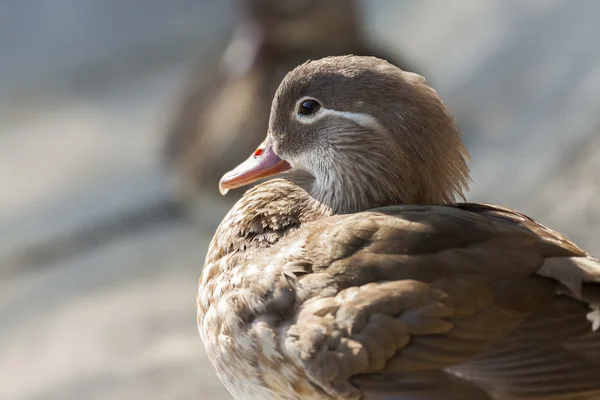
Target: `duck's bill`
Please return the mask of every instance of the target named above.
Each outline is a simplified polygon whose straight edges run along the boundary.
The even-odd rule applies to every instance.
[[[219,189],[221,194],[225,195],[229,190],[253,183],[259,180],[273,176],[290,169],[290,165],[275,154],[270,140],[268,137],[247,160],[235,168],[224,175],[219,182]]]

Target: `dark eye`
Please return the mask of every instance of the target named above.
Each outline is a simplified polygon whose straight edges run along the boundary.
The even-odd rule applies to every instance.
[[[318,101],[314,100],[304,100],[299,106],[299,108],[298,113],[301,115],[308,116],[313,114],[317,112],[321,107],[321,106]]]

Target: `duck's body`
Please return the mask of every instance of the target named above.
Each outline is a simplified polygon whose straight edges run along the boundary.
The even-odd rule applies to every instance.
[[[356,214],[329,216],[328,208],[317,205],[293,182],[278,180],[262,184],[247,193],[226,218],[212,241],[199,289],[199,328],[208,353],[221,379],[236,399],[263,399],[406,398],[417,378],[424,386],[413,390],[411,398],[440,399],[476,399],[489,397],[445,370],[453,368],[500,398],[590,399],[600,397],[600,332],[592,333],[592,313],[586,302],[592,301],[590,278],[583,275],[587,265],[598,270],[600,264],[564,237],[511,210],[487,205],[467,203],[450,206],[390,206]],[[581,271],[579,281],[564,281],[564,274],[575,276]],[[380,397],[375,393],[386,387],[386,397]],[[375,384],[381,377],[387,382],[382,386]],[[285,204],[298,205],[291,211]]]
[[[237,29],[231,44],[216,65],[194,73],[174,120],[167,133],[166,157],[174,175],[179,179],[181,194],[193,198],[199,193],[213,190],[215,182],[249,153],[264,136],[268,126],[268,111],[277,87],[288,71],[309,59],[318,59],[327,56],[349,54],[378,56],[388,59],[382,51],[365,40],[354,1],[339,0],[239,0],[245,9],[244,16]],[[402,59],[394,63],[403,69],[413,70]]]
[[[386,136],[392,126],[373,110],[367,113],[326,108],[333,100],[321,97],[319,105],[305,103],[306,94],[297,87],[302,71],[327,75],[329,79],[365,79],[371,72],[397,74],[386,63],[360,57],[320,61],[302,66],[285,80],[273,106],[270,134],[260,152],[222,179],[222,188],[231,188],[291,166],[292,172],[287,178],[268,181],[248,191],[226,216],[211,243],[198,288],[198,325],[208,354],[221,380],[236,399],[417,399],[422,400],[539,399],[600,399],[600,263],[561,235],[515,211],[491,205],[447,202],[448,194],[459,192],[466,172],[462,144],[439,146],[423,142],[419,149],[439,160],[413,170],[428,177],[439,167],[436,189],[405,175],[396,175],[399,187],[412,181],[412,187],[395,188],[393,182],[379,182],[408,156],[415,143],[390,142],[390,157],[401,155],[387,170],[364,179],[366,161],[352,171],[333,167],[319,170],[310,157],[321,150],[308,142],[306,128],[321,123],[317,140],[335,144],[315,159],[329,158],[339,164],[342,148],[359,162],[364,155],[386,156],[384,148],[370,142],[368,128]],[[435,92],[415,91],[431,101],[418,107],[419,99],[410,99],[413,86],[425,83],[406,75],[409,87],[400,88],[402,109],[411,111],[402,121],[419,120],[422,128],[430,124],[420,120],[418,113],[437,102]],[[294,137],[281,134],[292,131],[283,118],[289,118],[287,96],[300,97],[302,117]],[[340,136],[360,127],[364,146],[349,147]],[[437,122],[431,125],[450,136],[457,134],[455,128]],[[341,63],[349,63],[348,71],[331,75]],[[438,114],[439,119],[451,123],[446,114]],[[337,180],[331,176],[341,172],[345,176]],[[327,192],[322,185],[338,185]],[[332,133],[332,126],[346,127]],[[411,162],[401,168],[410,172]]]

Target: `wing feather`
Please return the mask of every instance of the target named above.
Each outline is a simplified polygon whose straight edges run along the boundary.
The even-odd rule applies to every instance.
[[[481,204],[463,204],[456,207],[414,206],[390,207],[353,215],[331,217],[311,227],[295,246],[304,249],[295,256],[306,265],[302,274],[297,275],[297,295],[303,302],[288,330],[285,345],[288,355],[303,367],[312,382],[334,398],[397,399],[485,399],[506,396],[517,399],[586,399],[594,394],[600,396],[600,363],[594,358],[600,355],[600,336],[592,331],[586,314],[599,298],[600,264],[563,236],[512,210]],[[329,286],[335,282],[336,292],[324,294],[312,275],[329,276]],[[279,250],[285,252],[287,244],[284,240]]]

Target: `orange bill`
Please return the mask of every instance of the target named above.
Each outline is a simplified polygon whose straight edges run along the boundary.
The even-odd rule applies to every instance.
[[[247,160],[235,168],[224,175],[219,182],[219,189],[221,194],[225,195],[229,190],[253,183],[261,179],[276,175],[291,168],[289,164],[277,156],[274,151],[271,142],[268,137]]]

